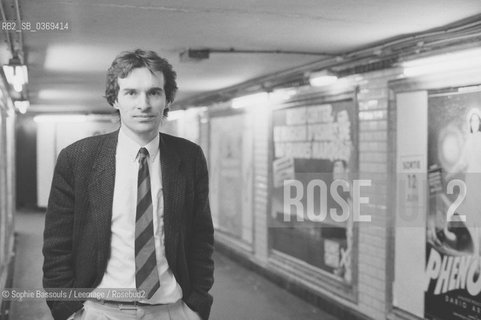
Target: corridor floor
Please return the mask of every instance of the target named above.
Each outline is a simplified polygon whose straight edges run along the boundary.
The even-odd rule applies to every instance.
[[[215,283],[211,292],[215,298],[210,319],[216,320],[337,320],[334,317],[292,295],[261,276],[246,269],[219,253],[215,253]],[[17,235],[15,268],[13,288],[28,289],[41,288],[41,269],[43,258],[41,253],[44,216],[44,212],[19,211],[15,217],[15,227]],[[53,320],[44,300],[35,300],[33,301],[12,301],[9,320]]]

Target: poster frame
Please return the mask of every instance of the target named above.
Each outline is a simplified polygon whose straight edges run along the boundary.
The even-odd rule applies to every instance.
[[[395,181],[396,177],[397,159],[398,153],[396,147],[397,138],[396,117],[397,106],[396,101],[397,94],[418,91],[424,91],[449,90],[457,88],[481,85],[481,75],[479,71],[476,75],[476,70],[469,70],[469,77],[466,70],[457,70],[450,73],[446,73],[441,76],[433,74],[412,78],[402,78],[388,81],[388,112],[387,116],[388,122],[388,152],[389,156],[388,163],[388,181]],[[413,320],[419,320],[420,318],[406,311],[395,306],[393,300],[394,296],[395,266],[395,234],[396,230],[395,226],[396,222],[394,218],[389,219],[387,234],[388,234],[386,249],[387,247],[386,266],[386,306],[388,319]],[[387,204],[390,211],[396,210],[397,192],[398,192],[396,184],[388,184],[387,194],[388,194]]]
[[[253,200],[251,209],[252,215],[251,229],[252,231],[252,242],[250,243],[246,242],[241,239],[234,237],[229,233],[221,229],[215,229],[217,241],[225,244],[229,247],[233,247],[238,249],[246,253],[250,254],[254,253],[254,248],[256,241],[255,237],[256,231],[255,220],[253,215],[254,205],[255,205]],[[242,108],[238,109],[233,109],[226,106],[222,106],[217,109],[209,109],[207,114],[208,122],[208,134],[207,138],[209,147],[207,153],[206,157],[208,162],[209,172],[212,172],[212,162],[213,160],[210,153],[212,141],[210,139],[212,131],[212,119],[232,116],[239,115],[247,115],[247,110]],[[253,182],[249,188],[252,195],[254,194],[254,185]]]
[[[268,259],[269,267],[289,277],[293,277],[299,281],[306,283],[320,292],[327,291],[337,297],[353,303],[358,303],[358,266],[359,260],[358,256],[359,248],[359,228],[358,223],[354,223],[353,228],[353,244],[351,260],[352,262],[352,280],[350,284],[345,283],[341,281],[335,276],[320,268],[312,266],[301,260],[283,253],[273,248],[273,240],[268,227]],[[297,95],[285,102],[272,107],[269,119],[269,150],[268,154],[269,174],[268,185],[269,195],[272,195],[273,189],[273,171],[272,164],[274,160],[273,122],[273,113],[277,110],[300,107],[306,107],[338,102],[345,101],[352,101],[353,111],[354,116],[351,129],[354,132],[352,141],[353,145],[353,150],[352,169],[357,175],[359,172],[359,108],[358,101],[359,87],[352,85],[351,86],[336,90],[328,87],[324,88],[303,88],[299,90]],[[269,198],[268,213],[268,219],[272,219],[271,215],[272,209],[272,200]]]

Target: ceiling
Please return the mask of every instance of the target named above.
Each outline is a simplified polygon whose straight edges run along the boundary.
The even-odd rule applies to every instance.
[[[24,51],[29,70],[28,94],[32,105],[30,110],[41,112],[110,112],[110,108],[103,97],[106,70],[114,58],[120,51],[138,48],[152,49],[170,61],[178,73],[179,92],[176,100],[181,102],[189,97],[235,85],[254,78],[299,66],[321,59],[320,55],[281,54],[211,53],[210,59],[194,62],[180,62],[179,53],[189,48],[201,48],[253,50],[276,50],[321,53],[337,53],[351,51],[388,38],[421,31],[440,26],[481,13],[481,0],[363,0],[207,0],[199,1],[173,0],[159,1],[93,0],[71,1],[47,0],[18,0],[23,22],[68,22],[69,31],[52,31],[22,32]],[[7,63],[10,57],[6,42],[2,41],[0,48],[0,63]],[[1,0],[9,20],[14,20],[11,9],[16,0]]]

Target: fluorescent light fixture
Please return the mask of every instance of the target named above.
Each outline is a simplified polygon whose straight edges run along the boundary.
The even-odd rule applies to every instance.
[[[48,123],[67,122],[83,122],[87,121],[87,116],[85,115],[39,115],[34,117],[34,121],[37,123]]]
[[[14,90],[18,92],[22,92],[23,86],[24,84],[28,83],[28,73],[26,65],[10,64],[8,65],[4,65],[3,68],[6,79],[9,84],[13,86]]]
[[[411,77],[444,72],[481,67],[481,48],[477,48],[445,54],[403,62],[402,64],[404,76]]]
[[[22,114],[25,114],[27,110],[30,106],[30,102],[27,100],[17,100],[19,101],[14,101],[14,105],[17,110]]]
[[[38,92],[38,98],[42,100],[76,100],[89,99],[92,95],[92,91],[82,90],[78,90],[58,89],[43,89]]]
[[[273,102],[279,102],[287,100],[297,94],[297,90],[292,88],[284,88],[282,89],[276,89],[270,93],[269,94],[269,99]]]
[[[266,92],[261,92],[253,94],[252,94],[239,97],[232,99],[232,108],[242,108],[254,106],[262,104],[265,104],[269,102],[269,94]]]
[[[167,119],[169,121],[173,121],[181,119],[184,116],[185,112],[184,110],[175,110],[173,111],[169,111]]]
[[[337,81],[338,77],[331,72],[327,70],[323,70],[318,72],[314,72],[309,75],[309,82],[311,86],[319,87],[322,86],[326,86],[332,84]]]

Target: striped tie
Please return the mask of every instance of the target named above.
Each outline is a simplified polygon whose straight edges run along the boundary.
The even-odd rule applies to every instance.
[[[153,211],[149,171],[147,159],[149,154],[146,148],[141,148],[138,155],[139,159],[138,184],[137,203],[136,213],[135,242],[136,287],[140,290],[145,290],[146,296],[149,300],[160,286],[159,278],[157,269],[153,227]]]

